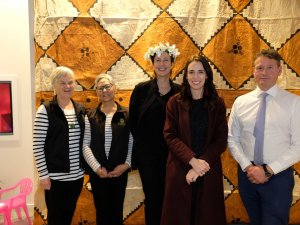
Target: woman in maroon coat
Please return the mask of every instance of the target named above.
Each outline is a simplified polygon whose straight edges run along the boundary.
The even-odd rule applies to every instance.
[[[226,225],[222,174],[221,155],[225,150],[227,145],[227,134],[228,130],[226,116],[226,108],[223,99],[219,97],[213,83],[213,76],[212,71],[208,62],[203,56],[196,56],[187,62],[184,73],[181,92],[170,99],[167,105],[166,119],[164,131],[164,135],[169,148],[169,153],[167,165],[165,197],[162,215],[161,225]]]

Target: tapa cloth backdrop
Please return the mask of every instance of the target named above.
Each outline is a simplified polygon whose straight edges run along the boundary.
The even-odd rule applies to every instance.
[[[116,81],[118,88],[117,101],[127,107],[132,89],[138,82],[149,80],[153,75],[153,70],[151,64],[143,58],[149,46],[168,42],[176,45],[181,53],[175,63],[172,73],[172,79],[176,82],[181,83],[184,64],[190,56],[201,53],[208,58],[213,69],[214,75],[214,81],[220,95],[224,97],[229,113],[232,103],[236,97],[255,88],[252,72],[253,58],[261,49],[272,48],[276,49],[282,57],[283,72],[278,83],[281,87],[300,95],[300,0],[294,0],[151,0],[81,0],[35,0],[35,28],[34,35],[36,47],[35,64],[36,105],[39,106],[41,101],[50,99],[53,94],[50,87],[49,75],[56,66],[68,66],[75,72],[77,84],[74,99],[91,108],[96,106],[97,98],[93,88],[95,76],[104,72],[110,74]],[[228,222],[243,221],[248,221],[247,215],[239,197],[237,188],[236,163],[227,151],[223,154],[224,194]],[[125,203],[127,208],[124,213],[125,223],[129,217],[133,217],[140,204],[143,200],[143,196],[138,174],[134,173],[129,181]],[[300,184],[299,180],[300,164],[296,164],[295,169],[295,178],[296,182],[293,205],[291,211],[290,223],[300,223]],[[74,224],[86,219],[91,223],[94,219],[85,213],[84,209],[92,207],[92,197],[85,207],[80,200],[74,219]],[[35,197],[36,215],[42,217],[45,213],[45,209],[41,195],[39,190]],[[90,195],[87,190],[85,185],[84,194]],[[37,219],[34,224],[40,224]]]

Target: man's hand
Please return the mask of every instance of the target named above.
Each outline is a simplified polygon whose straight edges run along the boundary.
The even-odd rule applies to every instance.
[[[246,168],[247,175],[250,182],[256,184],[262,184],[268,181],[269,180],[265,175],[265,173],[262,166],[258,166],[252,165]]]

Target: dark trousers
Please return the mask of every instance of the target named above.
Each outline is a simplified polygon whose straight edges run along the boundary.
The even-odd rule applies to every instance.
[[[294,185],[294,179],[292,167],[278,174],[272,176],[269,181],[264,184],[254,184],[249,181],[246,173],[242,171],[240,166],[238,170],[239,186],[239,192],[242,200],[249,216],[251,225],[288,225],[289,219],[289,214],[292,201],[292,193]]]
[[[45,199],[48,211],[47,216],[48,225],[70,225],[76,208],[76,204],[82,189],[83,185],[83,177],[81,179],[73,181],[61,181],[51,180],[51,190],[45,190]]]
[[[101,178],[94,173],[90,175],[90,181],[93,195],[94,199],[94,203],[96,210],[96,221],[97,225],[123,225],[123,207],[128,176],[128,172],[126,172],[119,177],[113,178]]]
[[[146,225],[159,225],[160,223],[162,209],[164,194],[165,184],[165,180],[166,160],[158,158],[150,159],[141,158],[137,157],[137,164],[141,179],[142,184],[145,197],[144,203],[145,207],[145,217]]]

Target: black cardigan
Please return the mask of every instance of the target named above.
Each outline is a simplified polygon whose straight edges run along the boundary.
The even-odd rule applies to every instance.
[[[157,84],[157,78],[149,81],[143,82],[135,86],[130,99],[129,110],[129,122],[132,135],[134,139],[134,143],[132,159],[134,165],[136,158],[136,153],[139,152],[148,151],[149,154],[162,154],[162,153],[166,147],[165,143],[163,139],[163,125],[164,127],[165,109],[161,114],[157,114],[159,110],[155,111],[156,115],[151,116],[152,111],[155,104],[161,104],[161,109],[165,108],[166,103],[171,96],[180,91],[180,85],[173,83],[170,79],[170,84],[171,88],[170,92],[163,96],[160,96]],[[146,147],[141,139],[141,135],[142,137],[149,136],[150,140],[149,141],[150,146]],[[150,129],[144,129],[144,123],[150,124]],[[154,149],[153,152],[149,152],[153,145]],[[160,138],[152,138],[155,133],[156,137],[161,136]],[[158,130],[157,127],[161,127],[161,130]],[[162,123],[164,124],[156,124],[158,123]]]

